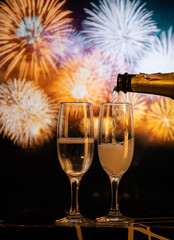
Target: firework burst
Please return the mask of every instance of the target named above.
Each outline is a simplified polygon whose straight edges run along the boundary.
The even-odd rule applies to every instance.
[[[155,36],[153,42],[152,40],[151,49],[147,55],[147,56],[141,59],[136,69],[139,71],[147,73],[160,72],[173,72],[174,60],[174,35],[172,32],[172,28],[169,28],[168,32],[163,31],[160,35],[159,37]]]
[[[153,104],[151,106],[147,116],[147,125],[149,129],[150,129],[152,133],[157,139],[165,141],[174,141],[174,102],[172,99],[166,98],[162,98],[157,102],[156,102]]]
[[[57,32],[59,32],[59,39],[67,32],[67,26],[70,25],[71,19],[66,16],[71,12],[67,11],[62,11],[61,9],[65,1],[59,2],[59,0],[8,0],[0,3],[0,58],[1,56],[0,67],[7,64],[8,64],[5,76],[6,79],[16,66],[19,72],[18,78],[26,78],[28,75],[30,79],[34,79],[37,81],[39,73],[40,71],[44,78],[49,74],[49,68],[50,66],[56,70],[55,62],[58,61],[57,57],[49,46],[53,42],[57,39]]]
[[[127,102],[132,103],[133,108],[134,120],[135,126],[139,126],[139,124],[140,124],[145,120],[146,112],[148,108],[147,101],[146,103],[146,98],[142,95],[138,93],[129,93],[125,94],[122,92],[120,92],[119,95],[119,102]]]
[[[100,54],[95,52],[93,53],[89,53],[79,57],[80,58],[72,59],[70,58],[62,68],[60,68],[57,77],[49,87],[49,93],[53,95],[58,102],[85,102],[85,101],[93,103],[93,109],[98,111],[100,107],[101,102],[106,99],[106,82],[104,76],[99,75],[99,70],[102,66],[100,59]]]
[[[0,106],[1,104],[0,113],[0,133],[9,138],[15,143],[23,148],[32,147],[39,145],[47,141],[52,137],[55,130],[56,125],[57,113],[57,105],[50,99],[46,95],[43,90],[39,89],[35,83],[31,81],[19,80],[14,79],[14,81],[10,80],[0,85]]]
[[[145,4],[140,5],[140,1],[120,0],[108,0],[104,1],[100,1],[99,7],[92,3],[93,10],[85,9],[85,11],[88,15],[87,19],[83,23],[84,32],[87,36],[87,40],[93,45],[105,51],[105,55],[106,57],[111,55],[118,58],[122,61],[127,62],[133,64],[138,59],[144,56],[145,52],[149,49],[150,43],[152,39],[152,35],[157,32],[157,28],[155,23],[152,19],[152,12],[148,11],[144,8]]]

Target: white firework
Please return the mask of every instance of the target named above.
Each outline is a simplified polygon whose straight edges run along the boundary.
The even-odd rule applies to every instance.
[[[139,63],[135,71],[148,73],[163,72],[173,72],[174,68],[174,35],[172,32],[172,27],[170,27],[168,31],[169,32],[163,31],[162,32],[159,37],[155,36],[153,41],[152,42],[151,49],[146,57],[142,58]]]
[[[6,136],[23,148],[34,147],[43,143],[48,140],[52,137],[55,130],[57,117],[57,105],[45,94],[43,90],[39,89],[37,85],[31,81],[20,80],[13,79],[15,80],[8,80],[7,82],[0,85],[0,106],[1,104],[0,113],[0,133],[2,133],[4,137]]]
[[[155,23],[152,19],[152,11],[148,11],[144,8],[145,4],[140,5],[140,1],[120,0],[104,0],[100,2],[99,6],[96,6],[93,2],[92,4],[93,10],[85,9],[85,12],[89,15],[86,20],[83,21],[83,31],[86,35],[87,41],[105,51],[105,57],[111,56],[119,58],[121,62],[122,61],[127,62],[132,65],[139,59],[143,57],[146,51],[148,51],[153,34],[158,31]]]

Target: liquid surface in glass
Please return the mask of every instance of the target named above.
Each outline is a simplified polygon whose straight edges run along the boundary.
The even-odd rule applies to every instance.
[[[94,143],[94,139],[92,138],[59,138],[57,141],[58,156],[62,169],[67,173],[65,174],[70,175],[76,177],[77,177],[84,174],[89,168],[91,164],[93,157]]]
[[[117,177],[125,173],[129,167],[131,163],[133,155],[134,143],[134,138],[132,138],[124,142],[110,143],[103,143],[99,145],[98,146],[98,150],[100,161],[104,170],[108,173],[107,174],[113,177]]]

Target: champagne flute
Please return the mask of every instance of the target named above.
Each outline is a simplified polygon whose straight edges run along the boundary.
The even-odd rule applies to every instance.
[[[57,140],[57,147],[58,157],[60,164],[62,168],[69,178],[71,186],[71,204],[69,214],[65,217],[61,219],[56,220],[56,223],[82,223],[89,221],[80,214],[78,202],[78,191],[81,178],[86,173],[90,166],[93,158],[94,148],[94,139],[93,120],[92,105],[91,103],[73,102],[64,102],[60,104],[58,121]]]
[[[134,148],[134,131],[133,118],[132,105],[128,103],[102,103],[100,111],[99,123],[98,134],[98,151],[100,162],[102,166],[105,171],[109,176],[111,183],[111,205],[110,212],[105,216],[96,219],[98,223],[104,224],[108,223],[116,225],[119,224],[128,224],[132,220],[125,216],[120,212],[118,202],[118,188],[120,180],[124,173],[126,172],[130,165],[132,160]]]

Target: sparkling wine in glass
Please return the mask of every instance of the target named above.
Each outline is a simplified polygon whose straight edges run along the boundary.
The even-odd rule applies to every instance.
[[[118,188],[120,179],[130,166],[132,160],[134,148],[134,131],[133,118],[132,105],[128,103],[102,103],[100,111],[99,123],[98,134],[98,151],[100,162],[102,166],[105,171],[109,176],[111,183],[111,205],[110,212],[105,216],[96,219],[98,223],[104,224],[108,223],[116,225],[119,224],[127,224],[133,220],[125,216],[120,212],[118,202]]]
[[[65,102],[60,104],[58,123],[57,138],[57,147],[58,157],[60,164],[62,168],[69,178],[71,186],[71,205],[70,210],[68,215],[62,219],[56,220],[56,223],[81,223],[88,222],[80,213],[79,209],[78,200],[78,192],[80,181],[84,174],[86,173],[90,166],[93,158],[94,148],[94,142],[93,119],[92,107],[91,103],[73,102],[69,103]]]

